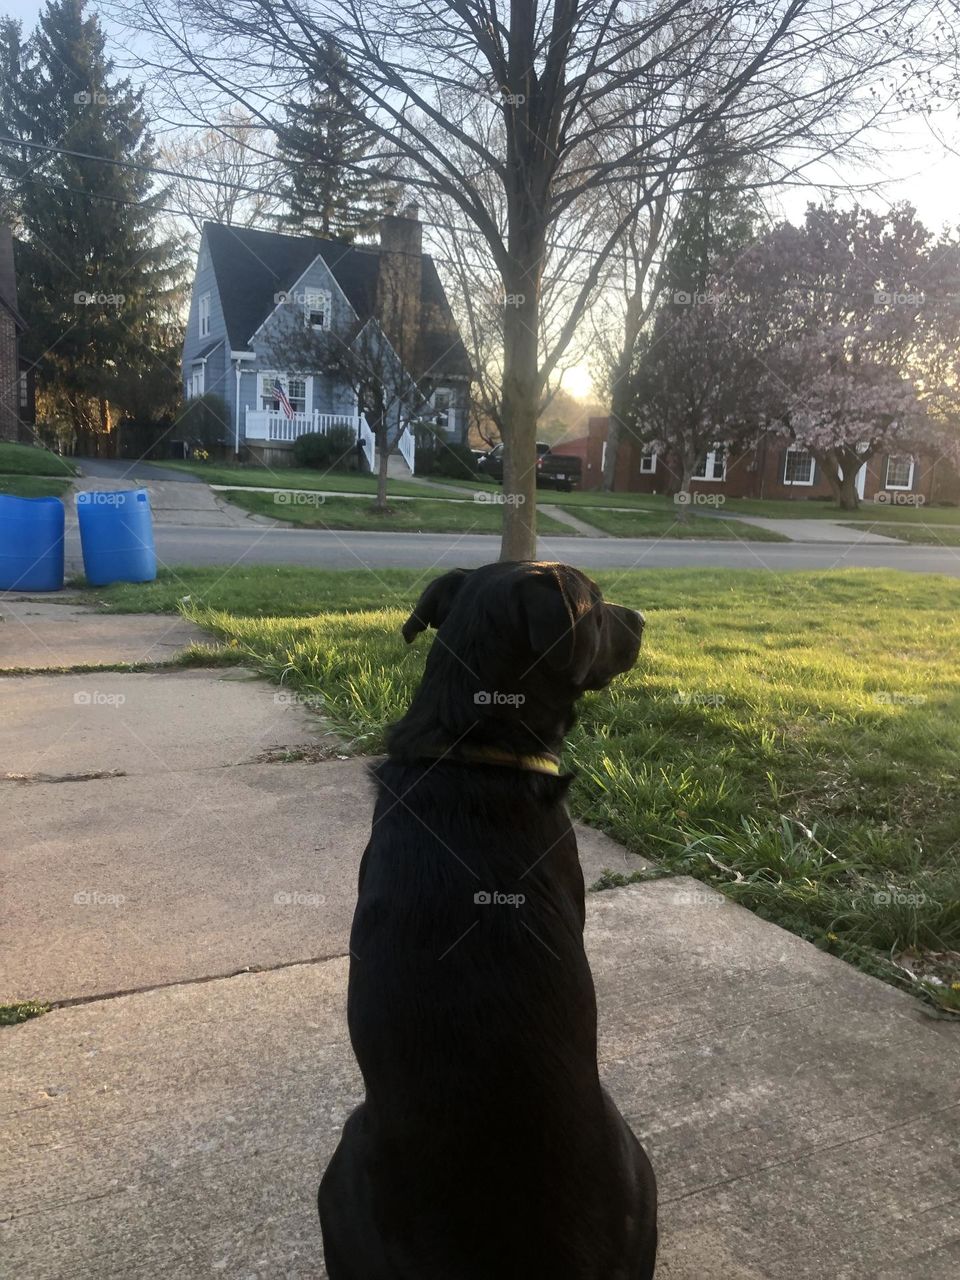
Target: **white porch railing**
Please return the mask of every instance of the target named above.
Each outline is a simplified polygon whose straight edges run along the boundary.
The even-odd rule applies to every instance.
[[[297,413],[290,419],[281,411],[257,410],[248,406],[245,411],[245,439],[252,443],[292,443],[302,435],[310,433],[326,434],[334,427],[346,427],[356,432],[371,471],[375,471],[375,439],[363,415],[345,414],[325,414],[315,411],[311,414]]]
[[[408,466],[411,474],[414,474],[416,445],[414,427],[412,422],[399,437],[398,450]]]

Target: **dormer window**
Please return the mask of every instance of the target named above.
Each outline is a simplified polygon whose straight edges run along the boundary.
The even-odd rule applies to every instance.
[[[306,325],[315,330],[322,330],[329,327],[330,300],[330,292],[319,290],[306,290],[304,294],[304,312]]]
[[[199,298],[198,309],[199,337],[203,338],[209,336],[210,332],[211,314],[211,297],[208,292]]]

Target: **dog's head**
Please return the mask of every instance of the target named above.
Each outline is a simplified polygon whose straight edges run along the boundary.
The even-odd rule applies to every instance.
[[[430,583],[403,627],[403,638],[408,644],[430,626],[439,632],[430,659],[438,649],[459,661],[486,690],[543,697],[552,691],[554,703],[571,705],[586,689],[601,689],[635,664],[644,627],[643,613],[605,602],[598,586],[578,570],[565,564],[524,561],[486,565],[476,570],[452,570]]]

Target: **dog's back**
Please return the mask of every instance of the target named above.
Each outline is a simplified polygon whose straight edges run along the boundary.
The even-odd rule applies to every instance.
[[[361,870],[361,889],[352,932],[348,1014],[352,1043],[365,1080],[368,1099],[355,1115],[320,1191],[325,1240],[340,1264],[331,1280],[515,1280],[641,1280],[651,1269],[623,1269],[623,1260],[648,1255],[655,1204],[641,1151],[600,1089],[596,1064],[596,1011],[593,984],[582,943],[583,881],[560,779],[451,764],[408,766],[387,762],[377,769],[380,796]],[[375,1271],[350,1240],[364,1239],[386,1250]]]

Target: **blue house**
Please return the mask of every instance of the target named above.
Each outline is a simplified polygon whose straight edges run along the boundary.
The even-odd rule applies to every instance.
[[[297,436],[343,424],[356,430],[371,468],[375,459],[373,439],[355,388],[341,375],[298,370],[292,351],[288,362],[281,354],[293,327],[332,332],[350,344],[374,325],[378,339],[390,346],[416,390],[415,403],[406,408],[411,418],[431,420],[448,440],[460,439],[466,431],[471,366],[434,263],[422,250],[422,226],[415,204],[399,215],[388,213],[381,221],[379,246],[349,245],[330,239],[276,233],[211,223],[204,223],[183,350],[183,381],[187,399],[215,391],[228,403],[230,426],[224,445],[239,456],[273,465],[287,461]],[[398,448],[412,469],[413,433],[406,431]]]

